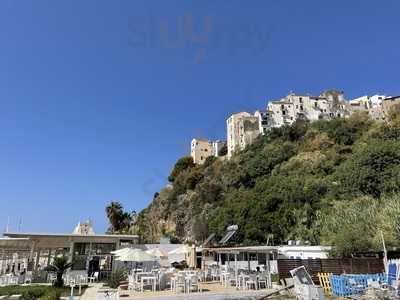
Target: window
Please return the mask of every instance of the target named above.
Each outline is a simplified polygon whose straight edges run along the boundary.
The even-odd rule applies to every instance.
[[[315,103],[314,101],[314,106],[317,107],[318,107],[318,105],[317,100]]]
[[[300,108],[301,112],[303,110],[303,106],[301,104]]]
[[[281,109],[283,110],[285,108],[284,105],[281,105]]]
[[[303,103],[303,101],[302,97],[299,97],[299,102],[302,103]]]
[[[283,115],[287,114],[286,113],[283,109],[282,114]]]

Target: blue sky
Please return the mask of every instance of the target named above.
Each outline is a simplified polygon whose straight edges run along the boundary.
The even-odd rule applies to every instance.
[[[150,202],[154,193],[166,183],[166,178],[176,159],[188,153],[191,137],[225,138],[225,119],[232,112],[265,108],[267,100],[282,97],[290,91],[316,93],[328,88],[338,88],[344,90],[348,98],[375,93],[400,94],[399,77],[400,39],[399,1],[342,0],[330,1],[312,0],[294,1],[285,0],[157,1],[103,1],[99,0],[71,1],[38,0],[24,1],[2,0],[0,7],[0,229],[5,228],[9,216],[11,229],[16,230],[21,217],[23,231],[70,232],[79,219],[92,218],[99,233],[108,227],[103,209],[110,200],[120,201],[129,210],[141,210]]]

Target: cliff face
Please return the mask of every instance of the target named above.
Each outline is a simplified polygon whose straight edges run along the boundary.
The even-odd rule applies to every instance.
[[[291,126],[278,128],[259,138],[242,152],[235,154],[228,162],[210,158],[201,166],[190,163],[190,158],[181,159],[175,167],[170,177],[171,185],[158,192],[149,206],[140,213],[135,226],[143,241],[156,241],[162,236],[170,236],[173,240],[202,242],[211,232],[221,236],[228,225],[237,224],[240,228],[235,238],[243,244],[256,244],[269,242],[280,243],[289,239],[294,239],[319,243],[322,235],[320,226],[324,216],[335,201],[349,201],[363,195],[379,198],[381,194],[397,192],[400,186],[392,181],[395,176],[387,170],[400,168],[400,162],[395,153],[400,153],[399,137],[400,125],[374,123],[364,116],[355,115],[350,118],[315,122],[311,124],[299,120]],[[383,166],[373,167],[369,161],[385,161]],[[388,147],[384,150],[378,147]]]

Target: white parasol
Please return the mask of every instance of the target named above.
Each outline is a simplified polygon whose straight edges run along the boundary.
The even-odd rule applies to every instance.
[[[152,255],[161,259],[164,258],[168,258],[168,253],[165,251],[161,249],[157,248],[152,248],[154,249],[150,249],[146,251],[147,253]]]
[[[185,254],[185,255],[189,253],[190,253],[190,248],[188,246],[184,245],[183,245],[167,253],[170,254]]]
[[[140,249],[129,249],[129,251],[127,251],[121,255],[119,255],[116,259],[116,260],[129,262],[146,262],[155,261],[158,259],[153,255],[149,254],[144,251]]]

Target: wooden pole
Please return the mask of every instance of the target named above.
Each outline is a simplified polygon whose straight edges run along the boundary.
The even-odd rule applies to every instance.
[[[381,236],[383,247],[384,256],[383,261],[384,265],[385,273],[388,274],[388,265],[387,250],[385,244],[385,242],[382,230],[381,231],[380,230]]]

